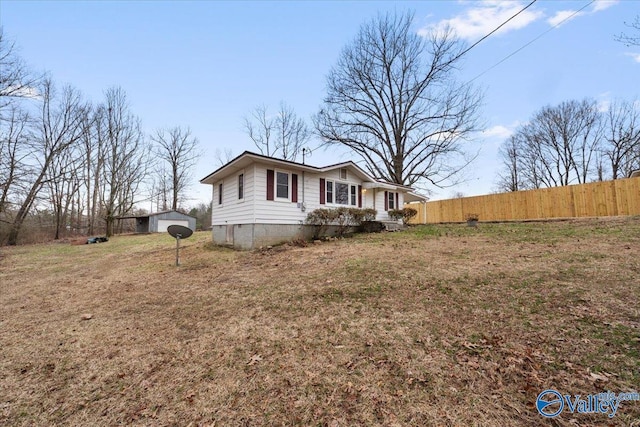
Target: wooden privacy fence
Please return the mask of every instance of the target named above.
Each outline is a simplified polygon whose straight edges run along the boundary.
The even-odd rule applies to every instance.
[[[497,221],[609,216],[640,215],[640,177],[610,181],[497,194],[442,200],[408,205],[418,210],[418,215],[409,222],[414,224],[427,223],[465,222],[469,214],[477,214],[480,221]]]

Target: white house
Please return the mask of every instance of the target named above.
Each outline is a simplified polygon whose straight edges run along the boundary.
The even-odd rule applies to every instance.
[[[416,194],[411,187],[376,180],[351,161],[323,167],[317,167],[279,159],[246,151],[204,178],[200,182],[212,186],[212,235],[214,243],[231,245],[242,250],[279,243],[300,237],[309,237],[311,231],[304,224],[307,213],[319,208],[335,208],[343,206],[376,209],[378,221],[389,222],[388,210],[401,209],[405,202],[426,201],[426,197]]]

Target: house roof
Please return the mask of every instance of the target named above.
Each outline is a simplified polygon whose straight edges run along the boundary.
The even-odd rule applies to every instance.
[[[376,181],[352,161],[343,162],[323,167],[318,167],[291,161],[267,156],[248,151],[246,151],[241,154],[199,181],[204,184],[213,184],[216,180],[240,170],[255,162],[269,163],[283,167],[294,167],[299,170],[307,171],[316,173],[333,170],[339,168],[343,168],[348,167],[354,170],[365,180]]]
[[[279,159],[247,151],[244,152],[202,179],[201,178],[200,183],[213,185],[218,180],[228,175],[243,169],[255,162],[267,163],[284,167],[295,168],[299,170],[317,173],[327,172],[333,170],[341,168],[348,168],[355,172],[364,182],[363,187],[368,188],[384,188],[392,190],[397,190],[402,189],[412,193],[412,187],[376,179],[372,177],[365,171],[352,161],[343,162],[321,167],[317,167],[287,160]],[[415,200],[426,200],[427,198],[414,192]]]

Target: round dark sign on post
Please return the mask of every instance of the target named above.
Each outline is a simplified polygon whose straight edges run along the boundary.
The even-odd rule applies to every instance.
[[[179,251],[180,239],[184,239],[190,237],[193,232],[190,228],[180,225],[175,224],[167,227],[167,230],[170,235],[176,239],[176,266],[179,266]]]

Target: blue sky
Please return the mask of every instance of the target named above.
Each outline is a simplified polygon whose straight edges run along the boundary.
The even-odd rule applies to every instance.
[[[430,1],[412,2],[316,1],[263,2],[77,1],[0,1],[0,20],[5,34],[19,45],[21,56],[37,71],[49,71],[57,84],[69,83],[81,90],[90,101],[100,102],[107,87],[120,86],[127,92],[133,112],[139,116],[147,133],[161,127],[189,126],[205,151],[195,170],[191,194],[194,202],[210,200],[210,189],[197,181],[218,167],[215,150],[231,149],[234,155],[256,148],[243,130],[243,117],[259,104],[267,104],[274,112],[282,100],[294,108],[297,114],[308,120],[319,109],[325,92],[325,77],[343,47],[353,39],[360,25],[380,12],[414,10],[416,33],[448,24],[470,45],[526,5],[530,1]],[[613,39],[640,13],[640,1],[562,1],[540,0],[512,22],[471,50],[466,56],[458,77],[463,81],[472,80],[486,92],[481,116],[486,128],[468,144],[470,152],[480,151],[476,162],[466,171],[465,182],[453,188],[433,189],[433,199],[450,197],[456,191],[470,196],[494,191],[499,164],[497,148],[512,131],[541,107],[571,99],[594,98],[604,106],[613,99],[635,99],[638,95],[640,71],[640,47],[627,47]],[[321,165],[352,159],[348,153],[317,150],[307,163]],[[497,66],[504,59],[586,4],[586,8]]]

